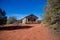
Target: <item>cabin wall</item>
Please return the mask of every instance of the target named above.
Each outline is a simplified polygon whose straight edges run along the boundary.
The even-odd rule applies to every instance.
[[[31,23],[38,23],[37,19],[34,21],[29,21],[28,18],[24,18],[22,21],[22,24]]]
[[[26,20],[28,19],[24,18],[22,21],[22,24],[26,24]]]
[[[36,18],[34,21],[30,21],[27,19],[26,23],[29,23],[27,24],[32,23],[38,23],[38,20]],[[31,20],[31,19],[30,18],[30,20]]]

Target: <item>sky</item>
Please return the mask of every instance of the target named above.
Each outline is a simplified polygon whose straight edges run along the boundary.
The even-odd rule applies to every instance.
[[[1,9],[6,11],[6,15],[7,17],[14,16],[18,19],[20,19],[24,18],[24,17],[29,15],[32,14],[37,15],[35,16],[39,17],[39,20],[43,19],[42,18],[43,13],[44,15],[44,7],[46,4],[47,0],[0,0],[0,7]]]

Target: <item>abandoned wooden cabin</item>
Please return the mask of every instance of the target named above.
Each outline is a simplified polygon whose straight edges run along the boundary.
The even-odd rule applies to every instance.
[[[35,23],[39,23],[37,21],[38,17],[32,14],[28,16],[26,16],[26,17],[22,19],[22,23],[25,24]]]

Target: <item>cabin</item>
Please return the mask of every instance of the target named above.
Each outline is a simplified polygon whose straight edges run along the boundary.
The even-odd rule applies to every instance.
[[[22,19],[22,24],[29,24],[34,23],[38,23],[37,18],[38,20],[38,17],[32,14],[28,16],[26,16],[26,17]]]

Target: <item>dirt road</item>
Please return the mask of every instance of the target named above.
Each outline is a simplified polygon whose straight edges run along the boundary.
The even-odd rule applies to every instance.
[[[31,26],[33,27],[29,28],[25,29],[27,28],[23,29],[12,30],[8,30],[0,31],[0,40],[59,40],[57,36],[53,35],[50,30],[51,29],[47,29],[49,28],[47,27],[43,24],[25,24],[24,26],[28,25],[26,26]]]

